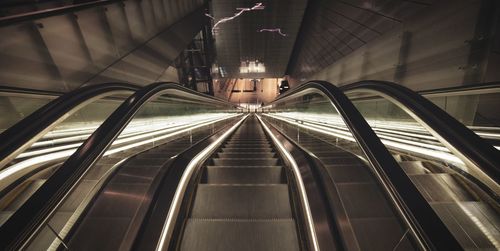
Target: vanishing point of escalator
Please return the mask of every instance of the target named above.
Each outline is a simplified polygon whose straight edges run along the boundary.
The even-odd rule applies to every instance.
[[[180,240],[177,244],[178,249],[183,250],[300,250],[297,226],[292,207],[285,171],[277,154],[255,116],[250,116],[237,130],[205,166],[197,187],[187,218],[182,227]]]

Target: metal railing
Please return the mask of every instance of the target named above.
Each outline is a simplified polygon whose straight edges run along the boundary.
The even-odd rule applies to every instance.
[[[367,157],[373,168],[379,180],[405,224],[409,229],[416,242],[421,249],[452,250],[460,250],[461,248],[458,242],[439,217],[398,164],[367,122],[346,95],[341,90],[330,83],[323,81],[312,81],[286,93],[265,107],[272,107],[281,102],[294,98],[301,97],[311,94],[319,94],[325,96],[341,116],[354,137]]]
[[[488,188],[496,201],[499,199],[500,188],[498,184],[500,176],[500,153],[490,144],[453,117],[433,103],[410,89],[394,83],[381,81],[363,81],[340,87],[340,89],[346,93],[363,92],[379,95],[395,104],[406,112],[414,119],[424,126],[427,130],[452,152],[460,158],[469,167],[473,167],[472,172],[463,170],[481,182]]]
[[[27,149],[31,144],[35,142],[52,129],[60,122],[86,105],[98,99],[109,96],[127,93],[131,93],[139,89],[137,86],[123,83],[108,83],[83,87],[63,95],[50,102],[20,121],[0,134],[0,170],[13,160],[15,156]]]
[[[0,249],[5,250],[16,249],[22,249],[49,219],[55,211],[75,187],[89,169],[105,152],[142,107],[153,99],[162,95],[177,95],[194,100],[202,104],[215,104],[232,110],[236,110],[234,105],[220,99],[198,93],[174,83],[155,83],[138,90],[122,103],[63,164],[0,228]]]

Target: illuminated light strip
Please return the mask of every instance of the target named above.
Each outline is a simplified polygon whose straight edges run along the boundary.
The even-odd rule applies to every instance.
[[[279,140],[276,137],[262,120],[260,116],[256,115],[264,129],[271,138],[276,146],[280,149],[290,163],[293,171],[295,175],[295,179],[299,189],[298,190],[300,197],[305,208],[306,220],[308,227],[308,232],[312,241],[313,245],[315,251],[319,251],[319,247],[312,216],[306,191],[300,171],[297,164],[294,159]]]
[[[150,137],[156,135],[161,134],[187,126],[190,126],[195,119],[191,118],[191,120],[187,121],[182,121],[182,123],[169,123],[166,125],[159,124],[159,125],[147,127],[148,126],[140,126],[140,128],[134,128],[134,132],[124,130],[113,144],[114,145],[122,144],[127,142],[146,137]],[[57,146],[46,149],[27,151],[18,155],[15,159],[17,159],[36,156],[41,154],[45,154],[58,151],[72,148],[77,147],[83,143],[78,141],[78,143],[62,146]],[[198,121],[198,123],[205,121],[209,121],[215,118],[218,118],[226,114],[217,114],[217,116],[213,115],[206,119]],[[86,140],[90,134],[77,137],[83,141]],[[60,144],[67,140],[59,139],[53,144]],[[72,139],[64,138],[71,142],[75,142],[76,137],[69,137]],[[149,133],[144,133],[145,129],[149,131]],[[207,116],[198,116],[201,118],[205,118]]]
[[[399,135],[396,133],[391,133],[393,132],[388,133],[380,132],[376,134],[381,138],[386,138],[391,139],[395,141],[399,141],[408,143],[409,144],[417,145],[421,146],[425,148],[432,148],[436,150],[448,152],[450,151],[445,147],[441,146],[439,141],[437,141],[434,137],[433,140],[435,142],[428,142],[412,141],[408,139],[393,137],[390,136],[393,135]],[[342,126],[325,123],[311,122],[303,119],[299,120],[291,118],[290,119],[290,120],[297,121],[301,121],[309,124],[313,126],[324,128],[328,130],[333,130],[333,128],[335,128],[342,131],[348,132],[348,135],[351,135],[349,130],[345,125],[345,124]],[[373,128],[374,131],[378,131],[377,128]],[[281,115],[277,115],[275,116],[279,116]]]
[[[483,137],[488,138],[496,139],[500,139],[500,134],[496,133],[495,135],[495,133],[481,132],[474,132],[477,134]]]
[[[401,150],[406,151],[417,153],[429,156],[442,160],[456,164],[460,168],[468,172],[468,171],[465,165],[459,158],[454,155],[442,152],[427,149],[415,146],[408,145],[383,139],[381,140],[385,145],[396,148]],[[317,132],[340,138],[342,138],[354,142],[358,142],[351,136],[347,136],[344,134],[339,134],[325,128],[317,127],[306,125],[292,121],[283,119],[278,116],[271,115],[265,114],[267,116],[301,127]]]
[[[245,116],[222,135],[218,138],[206,148],[195,156],[189,163],[184,172],[180,180],[175,193],[172,203],[170,207],[163,227],[161,233],[159,241],[156,247],[156,250],[163,250],[168,248],[168,243],[165,242],[169,239],[175,227],[173,223],[174,218],[178,215],[183,197],[188,184],[195,169],[198,165],[200,161],[204,159],[214,151],[228,136],[232,134],[249,115],[245,115]]]
[[[113,141],[113,145],[117,145],[143,138],[152,137],[159,134],[163,134],[183,127],[190,126],[186,123],[184,124],[174,126],[176,127],[159,130],[153,129],[156,131],[149,133],[133,133],[133,135],[120,135],[117,140]],[[29,151],[20,154],[14,159],[26,158],[59,151],[79,147],[83,142],[83,141],[87,139],[90,134],[85,136],[81,136],[82,138],[81,142],[73,144],[66,145],[53,147],[45,149]],[[64,143],[63,141],[59,143]]]
[[[415,141],[410,141],[406,140],[407,143],[414,145],[419,145],[425,148],[433,148],[440,151],[452,153],[449,149],[443,146],[440,141],[428,133],[428,132],[425,128],[418,126],[405,125],[403,122],[401,126],[397,125],[388,125],[381,122],[377,122],[369,121],[370,126],[372,127],[374,131],[383,131],[381,130],[389,131],[389,129],[382,129],[381,127],[387,128],[391,128],[398,132],[390,132],[394,135],[402,134],[400,135],[412,134],[403,132],[401,130],[405,130],[419,131],[425,134],[420,135],[415,135],[415,137],[432,139],[436,143],[433,143],[434,147],[428,144],[422,143],[418,143]],[[281,116],[286,117],[293,121],[298,120],[292,116],[305,117],[310,117],[315,118],[315,122],[318,123],[341,129],[346,130],[346,126],[338,126],[341,125],[345,125],[340,121],[332,123],[325,122],[325,117],[315,116],[308,116],[304,114],[298,113],[285,113],[285,115],[278,115]],[[388,138],[397,141],[405,141],[405,139],[399,139],[396,137],[391,137],[380,132],[379,138]],[[500,150],[500,146],[494,146],[493,147],[498,150]],[[500,136],[500,135],[490,135],[489,136]],[[394,123],[393,121],[388,123]],[[459,162],[463,164],[463,161]]]
[[[28,159],[15,164],[4,169],[0,173],[0,192],[4,189],[10,184],[16,180],[21,177],[26,173],[31,170],[26,170],[27,168],[39,166],[53,161],[57,161],[70,156],[77,150],[75,149],[67,150],[53,153]],[[234,117],[240,115],[236,114],[231,115],[217,120],[207,122],[191,127],[184,129],[180,131],[156,138],[143,141],[133,144],[131,144],[106,151],[102,156],[106,156],[118,152],[130,149],[139,146],[150,143],[155,141],[174,136],[181,133],[187,132],[194,129],[210,124]]]
[[[272,29],[261,29],[257,31],[261,33],[264,32],[268,32],[277,33],[282,36],[287,36],[287,34],[283,33],[280,28],[276,28]]]
[[[436,141],[438,142],[436,138],[430,135],[426,135],[409,132],[399,131],[395,134],[408,136],[410,137],[417,138],[418,138],[426,140],[431,140]],[[376,131],[385,132],[390,133],[395,135],[394,131],[390,129],[382,128],[378,127],[374,127],[373,130]]]
[[[186,115],[182,116],[161,116],[149,118],[137,118],[130,122],[123,132],[129,133],[132,131],[141,131],[143,127],[149,127],[153,124],[163,125],[176,124],[183,120],[193,120],[189,118],[196,117],[203,117],[199,115]],[[79,126],[79,124],[87,125],[88,123],[73,123],[64,125],[64,127],[71,127],[73,128],[59,129],[49,132],[41,139],[49,139],[65,137],[77,135],[82,134],[85,130],[89,135],[103,123],[101,122],[95,122],[90,122],[96,125],[92,126]]]
[[[237,10],[241,10],[230,17],[226,17],[221,19],[214,24],[212,28],[212,32],[213,34],[217,26],[223,23],[230,21],[243,14],[244,12],[257,10],[261,10],[265,8],[262,3],[256,3],[253,7],[249,8],[237,8]],[[207,16],[213,19],[215,18],[207,14],[204,14]]]
[[[196,125],[198,126],[189,127],[180,131],[177,131],[173,133],[166,135],[161,136],[156,138],[138,142],[134,144],[128,144],[128,145],[107,151],[104,156],[118,152],[129,149],[135,147],[150,143],[170,137],[199,128],[208,125],[215,123],[235,117],[239,116],[238,114],[226,117],[211,121],[206,122],[202,124]]]
[[[437,144],[421,143],[423,142],[414,141],[406,139],[395,137],[388,135],[385,133],[379,133],[377,136],[382,139],[385,139],[401,143],[405,143],[409,145],[413,145],[419,147],[430,149],[443,152],[450,152],[449,149],[443,146]],[[312,123],[305,120],[299,120],[306,123],[307,123],[311,126],[318,128],[323,128],[327,130],[333,131],[338,133],[338,130],[340,130],[347,133],[352,139],[352,136],[349,130],[346,126],[330,126],[323,124],[321,125],[309,124]],[[335,130],[331,127],[340,128],[337,130]],[[289,120],[295,121],[298,119],[290,119]],[[273,116],[279,117],[281,116],[279,115],[275,115]],[[440,142],[436,140],[436,143]],[[346,133],[343,134],[346,135]]]
[[[82,143],[83,142],[79,142],[79,143],[65,145],[61,146],[53,147],[45,149],[32,151],[22,153],[18,155],[15,159],[19,159],[24,158],[36,156],[60,151],[65,150],[71,149],[79,147]]]
[[[73,140],[77,140],[81,137],[87,137],[93,133],[99,126],[95,126],[92,130],[84,129],[79,130],[75,129],[70,133],[62,133],[59,131],[55,131],[55,134],[49,136],[45,135],[40,141],[33,144],[32,147],[37,147],[41,146],[67,142]],[[137,123],[130,123],[125,129],[122,134],[127,136],[142,133],[146,129],[150,130],[155,129],[153,130],[164,128],[177,124],[182,124],[180,123],[174,123],[166,121],[154,121],[147,124]]]
[[[206,16],[212,19],[213,20],[215,20],[215,18],[208,13],[205,13],[205,17]]]
[[[396,140],[395,138],[385,137],[387,139],[380,139],[384,144],[402,150],[419,153],[455,163],[461,165],[465,166],[463,162],[457,157],[451,154],[443,152],[438,152],[434,150],[430,150],[423,147],[408,145],[402,143],[391,141],[392,140]],[[277,116],[267,115],[274,118],[288,122],[320,133],[326,134],[351,141],[356,143],[356,141],[352,136],[350,132],[346,135],[345,131],[340,132],[339,134],[338,130],[333,130],[326,127],[318,126],[306,125],[293,121],[287,120],[283,120]],[[448,149],[444,148],[448,153]],[[409,143],[414,143],[412,142],[405,141]],[[423,144],[422,146],[427,146]]]
[[[397,131],[397,134],[401,134],[410,133],[407,131],[412,131],[412,133],[418,133],[421,135],[415,135],[415,137],[431,139],[436,141],[440,143],[439,140],[432,136],[427,129],[420,125],[415,122],[383,121],[385,120],[368,120],[368,122],[372,128],[376,131],[381,130],[393,130]],[[282,112],[283,116],[294,118],[298,117],[311,119],[317,121],[318,123],[333,124],[338,124],[342,125],[344,123],[338,115],[328,114],[309,114],[297,112]],[[494,127],[486,127],[468,126],[468,128],[474,131],[478,135],[485,138],[496,139],[500,139],[500,134],[491,132],[482,132],[478,130],[486,130],[495,131],[500,130],[500,128]],[[500,149],[500,146],[493,146],[497,149]]]

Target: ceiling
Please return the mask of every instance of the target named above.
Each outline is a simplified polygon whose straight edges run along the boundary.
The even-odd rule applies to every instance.
[[[302,20],[305,8],[307,4],[307,0],[270,0],[266,1],[230,0],[211,0],[211,13],[214,18],[213,24],[219,20],[226,17],[230,17],[239,12],[238,8],[251,8],[261,1],[264,8],[260,10],[245,11],[239,16],[229,21],[217,25],[214,34],[218,66],[223,68],[226,77],[245,78],[282,77],[285,73],[295,42]],[[257,60],[265,64],[265,73],[240,73],[240,69],[241,61],[248,61],[253,61]],[[259,32],[262,29],[278,29],[287,36],[283,36],[276,32],[267,31]]]
[[[396,27],[402,25],[406,19],[420,11],[424,11],[432,5],[436,0],[319,0],[311,1],[304,16],[303,23],[293,54],[287,69],[287,74],[297,79],[305,78],[317,72],[330,65],[364,45]]]

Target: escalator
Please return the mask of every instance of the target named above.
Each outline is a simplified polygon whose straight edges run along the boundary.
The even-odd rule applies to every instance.
[[[410,239],[405,235],[408,230],[403,227],[397,214],[391,207],[390,200],[384,195],[384,191],[374,176],[365,162],[352,153],[342,148],[342,145],[331,143],[307,134],[301,134],[300,146],[304,148],[313,154],[323,163],[326,170],[333,182],[338,192],[340,199],[350,223],[351,229],[356,237],[358,247],[362,250],[415,250],[411,243]]]
[[[305,239],[299,236],[304,232],[296,218],[300,212],[294,205],[293,191],[291,192],[289,176],[282,160],[254,114],[250,115],[205,163],[197,176],[193,176],[192,196],[187,193],[183,196],[188,199],[186,211],[180,215],[185,217],[174,231],[178,236],[173,237],[169,247],[181,250],[301,250]],[[95,198],[87,212],[76,222],[64,242],[55,240],[50,247],[63,246],[71,250],[106,250],[129,249],[140,234],[142,222],[147,217],[146,208],[154,207],[155,203],[150,191],[159,190],[158,176],[168,175],[164,164],[175,159],[174,155],[192,144],[189,140],[181,139],[141,153],[124,163],[113,175]],[[48,241],[38,238],[33,246],[46,248]],[[175,161],[171,166],[175,168]]]
[[[335,104],[349,131],[338,137],[325,136],[323,132],[302,127],[310,122],[299,119],[278,119],[281,113],[279,105],[275,111],[262,114],[225,114],[207,122],[201,121],[199,126],[173,127],[162,140],[154,139],[153,144],[143,145],[149,136],[124,144],[125,150],[116,150],[111,147],[141,107],[158,94],[178,95],[174,101],[189,97],[203,117],[211,111],[202,107],[211,101],[217,112],[236,110],[224,102],[198,95],[172,85],[154,84],[138,91],[119,107],[81,146],[62,166],[33,175],[32,189],[26,187],[24,196],[13,196],[8,206],[14,214],[0,230],[4,248],[18,247],[30,250],[45,249],[94,250],[166,250],[319,250],[323,243],[313,239],[324,231],[333,239],[337,250],[363,250],[470,249],[493,248],[497,238],[484,233],[497,233],[498,222],[494,210],[487,206],[473,190],[445,166],[435,165],[387,149],[343,94],[326,85],[314,87],[328,94],[328,105]],[[289,113],[296,105],[303,114],[314,101],[305,87],[306,96],[290,90],[291,98],[281,102]],[[299,155],[288,156],[292,146],[302,149],[308,157],[301,159]],[[309,187],[315,187],[322,192],[319,196],[311,196]],[[292,172],[305,170],[307,165],[313,171],[302,176]],[[319,207],[328,213],[324,218],[317,217]],[[469,231],[471,225],[478,226],[472,219],[483,223],[473,231]],[[47,181],[36,191],[37,180]],[[156,239],[149,241],[151,231]],[[325,123],[323,131],[331,131]],[[303,177],[305,185],[298,183]],[[330,88],[330,93],[320,88]],[[473,217],[462,212],[472,212]],[[315,199],[308,202],[307,197]]]
[[[139,153],[121,164],[106,180],[103,186],[89,203],[89,208],[81,215],[79,220],[70,221],[72,225],[68,224],[64,227],[70,231],[66,236],[61,236],[66,240],[64,245],[71,250],[114,250],[126,247],[137,233],[135,225],[143,220],[144,214],[142,209],[149,206],[150,198],[149,193],[156,188],[157,177],[164,173],[166,164],[177,155],[198,142],[207,136],[207,132],[197,132],[191,135],[183,137]],[[36,247],[57,247],[63,243],[53,239],[51,235],[38,237],[31,246]],[[100,169],[95,169],[89,175],[93,177],[98,176],[95,172]],[[97,248],[96,243],[101,243]],[[61,226],[54,226],[60,229]]]
[[[389,202],[384,197],[383,191],[369,169],[367,163],[358,157],[362,154],[355,143],[345,140],[340,140],[321,132],[304,130],[300,134],[299,145],[314,155],[323,163],[328,174],[337,188],[342,203],[351,222],[352,228],[357,238],[359,246],[363,249],[374,247],[378,250],[385,250],[390,249],[397,244],[399,248],[408,249],[408,242],[399,242],[399,238],[405,230],[397,225],[398,218],[391,212]],[[484,200],[484,195],[478,194],[478,190],[473,187],[465,180],[440,163],[422,159],[418,159],[399,153],[394,152],[394,157],[404,171],[454,235],[462,246],[469,249],[483,249],[494,248],[494,239],[488,233],[496,233],[495,227],[498,217],[495,211],[495,205]],[[280,126],[283,132],[292,137],[297,134],[297,127],[285,124]],[[379,235],[383,228],[383,239]]]
[[[250,116],[224,144],[216,154],[211,158],[203,169],[203,173],[198,182],[196,190],[188,216],[182,227],[180,238],[178,242],[179,250],[301,250],[296,222],[289,192],[288,180],[283,166],[279,156],[270,142],[255,116]]]

